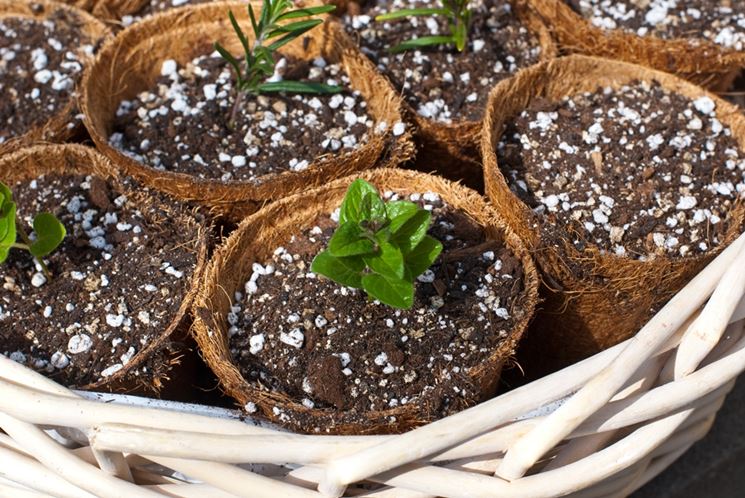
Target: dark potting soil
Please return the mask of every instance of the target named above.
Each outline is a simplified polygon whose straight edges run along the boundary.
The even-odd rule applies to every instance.
[[[433,211],[433,224],[429,233],[444,243],[444,252],[436,264],[416,280],[415,302],[412,310],[397,310],[367,299],[363,291],[347,288],[309,272],[313,257],[325,247],[337,224],[329,216],[319,216],[314,227],[305,230],[283,247],[277,248],[272,259],[263,265],[257,263],[243,293],[236,294],[236,304],[228,318],[231,352],[244,377],[268,389],[285,393],[309,408],[334,408],[340,411],[339,419],[347,423],[365,423],[367,411],[380,411],[415,402],[423,420],[438,418],[480,402],[484,397],[468,373],[487,359],[521,318],[524,294],[522,266],[512,252],[496,241],[486,242],[481,228],[466,215],[443,204],[435,193],[411,194],[410,199]],[[274,415],[309,432],[327,430],[303,419],[303,413],[286,413],[276,406]],[[248,412],[257,408],[249,402]]]
[[[739,200],[745,197],[745,156],[729,129],[718,120],[715,102],[706,95],[694,100],[667,91],[656,82],[650,84],[636,82],[616,90],[608,88],[565,98],[560,102],[536,101],[508,125],[498,149],[499,164],[514,192],[538,214],[545,230],[558,226],[580,251],[589,244],[616,255],[643,260],[656,256],[683,257],[705,253],[721,243],[723,235],[734,221],[727,216]]]
[[[628,0],[621,2],[614,0],[566,0],[574,9],[594,25],[604,29],[622,29],[635,33],[640,36],[653,35],[663,39],[684,38],[695,40],[705,39],[726,48],[738,50],[745,48],[745,3],[737,0]]]
[[[507,0],[472,0],[474,10],[468,45],[462,54],[453,47],[438,46],[396,54],[389,53],[389,49],[410,38],[449,33],[446,21],[439,18],[413,17],[399,21],[375,22],[376,15],[404,8],[432,6],[430,0],[371,0],[363,3],[350,2],[348,13],[343,20],[350,35],[359,40],[362,51],[369,56],[402,93],[418,115],[445,123],[460,120],[481,120],[488,93],[497,82],[538,61],[541,54],[540,42],[521,24]]]
[[[335,95],[264,95],[257,97],[246,96],[233,131],[228,127],[235,97],[234,76],[229,66],[217,53],[198,57],[182,68],[172,59],[163,62],[160,77],[153,90],[141,93],[135,100],[121,102],[110,140],[111,144],[139,161],[158,169],[185,173],[207,179],[261,181],[269,174],[287,171],[302,171],[323,154],[349,152],[365,141],[375,122],[367,113],[367,104],[358,92],[349,90]],[[284,67],[284,78],[337,84],[349,89],[349,80],[339,64],[329,64],[320,57],[311,62],[280,60],[277,67]],[[387,123],[396,132],[403,133],[402,124]]]
[[[82,74],[85,59],[93,54],[94,46],[82,34],[83,21],[73,13],[58,9],[46,20],[40,21],[19,17],[8,17],[0,19],[0,104],[0,143],[23,134],[35,127],[41,126],[61,111],[74,98],[76,85]],[[69,123],[73,128],[76,123]]]
[[[68,386],[83,386],[105,379],[125,367],[134,356],[160,335],[173,320],[189,287],[196,264],[196,228],[180,225],[171,213],[157,207],[138,203],[136,197],[122,195],[98,177],[52,175],[12,186],[20,219],[29,232],[32,218],[36,213],[47,211],[54,213],[66,227],[67,235],[59,249],[45,259],[52,275],[51,280],[45,278],[40,268],[26,251],[12,249],[8,259],[0,268],[3,292],[0,296],[0,352]],[[157,357],[140,365],[134,374],[149,380],[168,368],[163,358]]]

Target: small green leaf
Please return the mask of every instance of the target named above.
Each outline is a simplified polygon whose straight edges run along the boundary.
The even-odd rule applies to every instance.
[[[361,257],[350,257],[338,258],[331,255],[329,251],[323,251],[316,256],[311,265],[311,271],[324,276],[342,285],[354,288],[362,288],[362,275],[365,265]]]
[[[229,9],[228,16],[231,24],[244,49],[245,53],[250,53],[250,49],[249,44],[244,32],[239,25],[231,9],[230,11]]]
[[[413,283],[405,280],[390,280],[378,274],[367,274],[362,277],[362,288],[372,297],[387,305],[397,308],[404,309],[409,309],[413,306],[414,290]]]
[[[392,201],[385,204],[388,217],[392,221],[400,217],[405,216],[405,218],[401,218],[400,224],[401,223],[415,214],[420,209],[418,205],[409,201]]]
[[[405,255],[418,245],[425,236],[429,228],[431,220],[431,212],[422,209],[401,223],[393,223],[398,220],[392,221],[390,228],[392,235],[391,242],[399,246]]]
[[[379,22],[393,20],[401,19],[406,17],[419,16],[442,15],[450,15],[450,10],[443,8],[414,8],[410,9],[403,9],[383,14],[376,16],[375,20]]]
[[[312,82],[288,81],[263,83],[258,86],[259,91],[263,93],[277,93],[281,92],[292,93],[321,94],[331,94],[343,91],[341,87]]]
[[[16,204],[12,202],[8,203],[5,201],[3,207],[4,211],[7,208],[0,220],[0,263],[5,261],[12,246],[16,241],[17,236],[16,229]]]
[[[464,23],[459,23],[455,25],[453,35],[453,39],[455,43],[457,50],[461,52],[464,50],[466,44],[467,36],[467,25]]]
[[[236,73],[239,86],[242,79],[240,66],[240,62],[229,52],[217,42],[214,43],[214,48],[221,56],[224,59],[231,65]]]
[[[379,197],[378,191],[369,183],[361,179],[356,179],[349,187],[340,208],[339,223],[342,225],[348,222],[353,222],[358,223],[364,220],[362,216],[362,199],[367,194],[372,194]]]
[[[254,33],[259,33],[260,31],[259,27],[256,20],[254,11],[253,7],[251,3],[248,3],[248,12],[250,20]]]
[[[400,250],[392,244],[385,242],[379,243],[378,253],[374,255],[367,255],[363,257],[364,261],[371,270],[387,278],[399,280],[404,278],[404,259]]]
[[[387,213],[386,212],[386,206],[377,193],[366,192],[363,196],[360,207],[360,215],[361,221],[370,221],[381,222],[385,221]]]
[[[12,202],[13,196],[11,191],[8,186],[1,182],[0,183],[0,209],[7,203]]]
[[[406,269],[412,279],[420,275],[432,265],[440,254],[442,250],[442,244],[431,236],[428,235],[423,238],[419,244],[406,255],[405,262]]]
[[[439,45],[445,45],[454,43],[454,40],[452,36],[446,36],[439,35],[435,36],[427,36],[414,39],[403,42],[390,49],[391,52],[396,53],[408,50],[420,48],[428,46]]]
[[[320,19],[309,19],[307,20],[299,21],[278,26],[267,35],[267,38],[275,37],[287,33],[303,33],[324,22]]]
[[[365,233],[361,227],[356,222],[348,222],[341,225],[332,236],[328,245],[328,250],[334,257],[342,257],[371,254],[375,252],[375,245],[373,241],[364,237]]]
[[[55,250],[60,245],[66,234],[66,230],[64,226],[53,214],[44,212],[39,214],[34,218],[33,227],[36,234],[36,239],[30,246],[29,251],[35,257],[40,258],[49,254]]]

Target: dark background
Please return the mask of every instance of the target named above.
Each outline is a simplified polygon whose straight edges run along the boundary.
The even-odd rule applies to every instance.
[[[740,498],[745,497],[745,377],[738,382],[721,409],[709,434],[700,441],[663,473],[644,487],[632,495],[632,498]]]

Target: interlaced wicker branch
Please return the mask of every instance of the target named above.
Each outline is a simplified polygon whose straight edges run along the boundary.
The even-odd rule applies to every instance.
[[[398,436],[304,436],[239,421],[235,412],[170,403],[147,407],[147,401],[72,392],[0,355],[0,451],[0,492],[14,496],[88,497],[92,496],[275,497],[351,496],[412,498],[493,496],[508,497],[624,497],[662,471],[706,433],[736,377],[745,369],[745,234],[729,246],[662,309],[634,338],[570,367],[460,413]]]

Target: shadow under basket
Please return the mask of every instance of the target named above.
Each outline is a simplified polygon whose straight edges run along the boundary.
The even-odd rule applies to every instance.
[[[110,375],[96,374],[101,365],[85,366],[91,370],[87,383],[76,385],[79,389],[139,393],[153,395],[161,393],[168,398],[187,396],[198,379],[192,378],[194,348],[189,346],[188,330],[190,322],[189,312],[207,256],[207,226],[188,211],[123,181],[115,175],[107,160],[93,149],[78,145],[42,145],[22,149],[0,157],[0,179],[11,187],[17,182],[31,181],[42,176],[56,175],[60,177],[82,175],[108,184],[112,193],[124,195],[136,204],[148,231],[155,237],[166,223],[178,223],[182,237],[172,249],[188,251],[196,265],[183,277],[189,279],[183,286],[183,295],[179,296],[170,313],[162,316],[163,324],[158,334],[145,342],[138,340],[138,349]],[[91,330],[99,331],[98,340],[112,342],[121,324],[111,326],[105,316],[88,316],[77,322],[71,321],[70,335],[83,333],[94,335]],[[71,273],[56,277],[70,279],[65,287],[70,302],[79,305],[77,293],[81,285],[86,287],[82,295],[94,291],[93,282],[76,277]],[[122,287],[113,293],[114,298],[128,302],[128,310],[134,318],[141,309],[134,308]],[[115,287],[118,281],[111,273],[103,274],[101,287]],[[49,308],[52,321],[60,312],[73,317],[71,310]],[[87,235],[74,232],[68,227],[66,238],[75,237],[81,240]],[[3,306],[6,313],[12,300],[9,292]],[[6,327],[10,319],[6,316],[0,323],[0,329]],[[66,368],[77,368],[74,357]],[[40,354],[52,354],[41,345]],[[23,329],[23,321],[17,321],[15,327]],[[82,247],[75,254],[82,259]],[[90,194],[99,204],[101,198]],[[69,345],[65,353],[73,354]],[[146,264],[153,265],[155,257]],[[126,261],[121,261],[122,267],[126,267]],[[148,315],[155,321],[156,315]]]
[[[430,421],[440,413],[438,406],[431,406],[433,395],[425,389],[415,401],[397,406],[366,410],[362,416],[335,406],[307,408],[297,396],[280,390],[269,390],[261,387],[257,381],[246,379],[233,356],[229,342],[227,317],[236,291],[242,291],[252,274],[254,263],[265,264],[278,246],[286,247],[292,236],[312,227],[319,216],[328,215],[340,204],[350,183],[355,178],[349,177],[302,195],[290,197],[266,207],[245,220],[216,252],[209,265],[198,297],[194,305],[195,320],[193,330],[205,360],[220,380],[222,389],[242,406],[253,403],[263,416],[271,421],[302,432],[313,432],[317,427],[325,433],[348,434],[364,434],[400,432]],[[474,192],[438,177],[396,169],[376,169],[359,176],[376,186],[380,192],[424,193],[432,192],[440,196],[443,203],[473,220],[483,233],[484,239],[509,250],[522,269],[519,289],[510,306],[510,323],[498,322],[509,328],[501,335],[497,324],[484,326],[482,333],[502,337],[484,356],[484,360],[471,366],[466,375],[482,400],[494,395],[504,363],[511,358],[535,308],[538,284],[538,277],[531,259],[518,239],[503,224],[499,216]],[[363,369],[362,360],[358,359],[353,368]],[[413,334],[416,328],[413,323],[406,328]],[[366,382],[373,382],[364,374],[359,374]],[[418,355],[427,349],[414,350]]]
[[[321,57],[331,63],[340,63],[350,80],[350,88],[359,92],[367,103],[367,110],[375,122],[367,140],[350,151],[305,158],[310,164],[305,170],[271,173],[247,181],[209,179],[174,171],[160,170],[131,158],[110,144],[109,139],[120,102],[137,96],[140,92],[152,89],[160,74],[163,61],[172,59],[184,65],[195,57],[212,53],[214,42],[219,42],[229,51],[239,53],[242,49],[230,25],[227,12],[232,10],[241,26],[250,26],[245,2],[217,2],[177,9],[149,17],[124,30],[102,49],[83,83],[83,97],[81,106],[85,115],[85,123],[98,149],[120,169],[150,187],[180,199],[208,207],[214,213],[237,221],[269,202],[350,174],[377,166],[395,166],[413,157],[414,149],[409,131],[393,136],[394,124],[402,122],[401,101],[386,80],[378,75],[371,63],[352,45],[335,24],[327,22],[280,49],[279,53],[306,61]],[[384,128],[380,133],[372,131]]]
[[[636,65],[597,58],[574,55],[537,65],[496,86],[491,93],[482,136],[482,149],[487,197],[530,249],[542,274],[543,283],[541,297],[545,299],[521,348],[521,360],[531,370],[530,377],[539,376],[587,357],[629,338],[673,295],[741,232],[745,210],[741,202],[733,202],[727,218],[728,228],[717,246],[700,255],[677,257],[658,255],[646,261],[629,258],[602,251],[589,241],[584,250],[579,250],[572,242],[575,238],[566,227],[543,223],[528,205],[522,202],[510,188],[498,161],[495,149],[508,123],[534,102],[559,102],[562,98],[607,87],[616,88],[635,82],[658,82],[664,90],[693,99],[708,96],[716,104],[716,117],[729,128],[741,149],[745,151],[745,119],[736,107],[695,85],[674,76]]]

